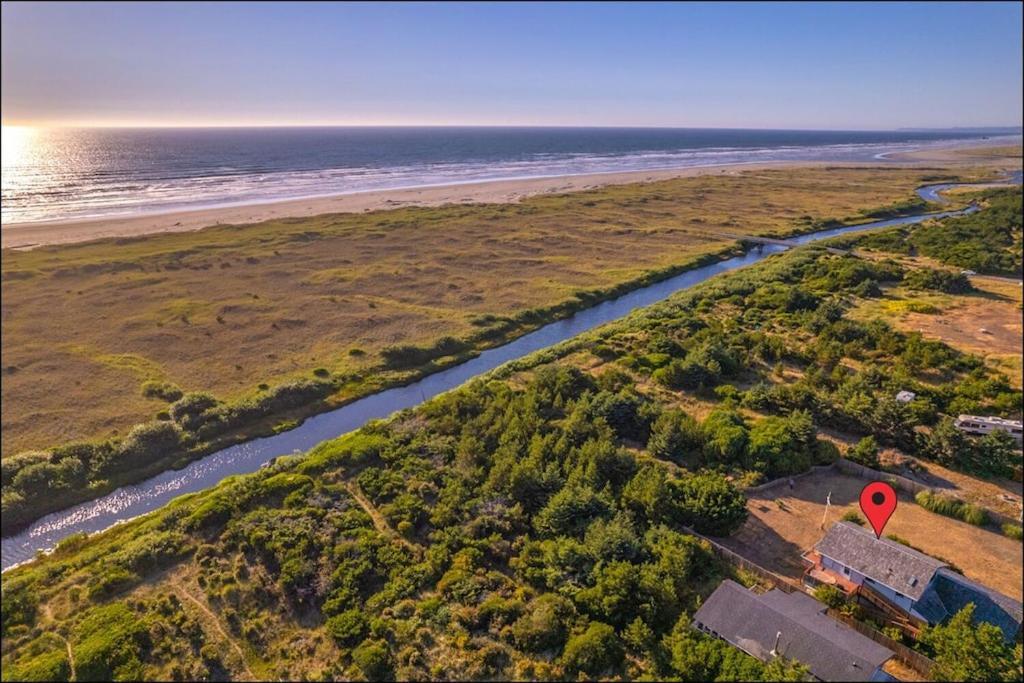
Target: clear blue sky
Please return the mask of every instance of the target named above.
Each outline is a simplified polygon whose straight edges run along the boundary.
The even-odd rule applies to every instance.
[[[2,13],[2,111],[4,124],[92,125],[325,124],[637,125],[784,128],[867,128],[1020,125],[1022,118],[1021,3],[981,4],[417,4],[68,4],[4,3]]]

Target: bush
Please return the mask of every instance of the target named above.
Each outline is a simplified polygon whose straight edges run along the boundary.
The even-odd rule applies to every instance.
[[[63,642],[55,634],[44,634],[21,647],[23,653],[10,665],[5,663],[3,673],[3,681],[57,681],[70,680],[70,665]]]
[[[405,369],[420,366],[439,358],[458,354],[469,349],[469,345],[465,342],[450,336],[438,340],[432,347],[418,347],[414,345],[397,345],[384,348],[381,353],[387,367],[391,369]]]
[[[866,436],[847,451],[846,456],[848,459],[869,468],[876,469],[880,468],[879,453],[879,448],[873,436]]]
[[[1002,525],[1002,531],[1005,536],[1019,541],[1022,540],[1022,525],[1007,523]]]
[[[180,388],[171,383],[165,382],[147,381],[142,386],[142,396],[149,398],[155,398],[169,402],[174,402],[181,398],[183,394]]]
[[[646,447],[653,457],[691,466],[697,466],[702,459],[702,452],[704,445],[703,433],[699,425],[693,418],[678,410],[673,409],[662,412],[656,420],[651,430],[651,435]]]
[[[116,461],[108,464],[107,469],[116,468],[120,470],[148,465],[155,461],[177,454],[181,446],[181,433],[174,424],[160,420],[135,426],[117,448],[118,456]]]
[[[949,497],[934,493],[925,490],[918,493],[915,497],[915,503],[933,512],[955,518],[976,526],[984,526],[989,520],[987,512],[984,508]]]
[[[124,603],[117,602],[91,609],[75,629],[73,652],[78,680],[140,680],[144,678],[142,664],[140,660],[144,647],[148,644],[148,631]]]
[[[325,624],[326,629],[335,640],[344,645],[348,645],[361,641],[366,634],[368,626],[367,618],[360,609],[350,609],[328,619]]]
[[[703,472],[686,478],[678,485],[681,495],[679,508],[683,523],[693,527],[698,532],[715,536],[727,536],[740,527],[746,520],[748,513],[745,496],[719,473]]]
[[[815,588],[814,595],[817,600],[825,604],[830,608],[837,609],[846,603],[846,596],[841,590],[834,586],[823,584]]]
[[[365,640],[351,652],[352,660],[366,678],[371,681],[385,680],[391,678],[393,663],[390,651],[384,641],[376,640]]]
[[[219,402],[212,395],[201,392],[192,392],[186,394],[171,405],[169,413],[174,421],[185,428],[193,430],[199,426],[198,419],[205,412],[217,406]]]
[[[575,609],[568,599],[553,593],[546,593],[531,601],[527,606],[524,614],[513,623],[511,633],[517,645],[525,651],[536,653],[557,649],[565,642],[570,622],[575,615]]]
[[[951,294],[964,294],[975,290],[965,275],[948,271],[931,269],[917,269],[907,273],[904,278],[904,284],[912,289],[925,290],[935,290]]]
[[[610,669],[619,665],[622,661],[624,654],[622,646],[612,627],[601,622],[591,622],[585,632],[570,639],[566,645],[561,660],[566,669],[572,672],[579,672],[595,677]]]

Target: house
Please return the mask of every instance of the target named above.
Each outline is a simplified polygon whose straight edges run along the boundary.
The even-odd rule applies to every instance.
[[[916,398],[916,394],[914,392],[903,390],[896,393],[895,400],[900,403],[908,403],[912,401]]]
[[[1024,438],[1024,425],[1021,421],[1009,420],[997,417],[985,417],[960,414],[954,422],[955,426],[965,433],[977,435],[985,435],[997,431],[1006,431],[1020,443]]]
[[[1020,632],[1023,609],[1021,603],[956,573],[943,562],[911,548],[886,538],[877,539],[873,533],[849,522],[838,522],[831,527],[823,538],[803,558],[807,566],[803,582],[811,587],[823,584],[836,586],[849,595],[911,630],[944,622],[970,603],[975,605],[974,620],[999,626],[1009,642],[1015,640]]]
[[[699,630],[722,639],[761,661],[768,661],[779,655],[805,664],[816,679],[826,681],[895,681],[881,666],[894,656],[893,652],[825,614],[826,606],[806,594],[798,593],[785,593],[777,589],[759,595],[730,580],[724,580],[694,615],[693,626]]]

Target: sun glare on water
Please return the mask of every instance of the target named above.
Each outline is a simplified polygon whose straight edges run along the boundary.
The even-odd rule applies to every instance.
[[[22,164],[28,154],[36,133],[34,128],[23,126],[3,126],[0,141],[2,152],[2,164],[5,174],[12,169]]]

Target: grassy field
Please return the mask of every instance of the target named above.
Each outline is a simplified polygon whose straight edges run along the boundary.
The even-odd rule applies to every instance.
[[[142,395],[146,382],[172,383],[184,391],[202,390],[231,401],[320,369],[347,379],[328,403],[336,403],[401,377],[383,372],[381,350],[396,344],[432,345],[444,336],[475,338],[473,347],[518,334],[532,322],[553,317],[552,307],[580,307],[580,293],[605,290],[728,248],[732,242],[713,233],[769,235],[807,229],[823,220],[856,218],[861,212],[902,202],[936,169],[816,169],[740,172],[600,189],[568,195],[534,197],[517,204],[413,208],[278,221],[246,226],[216,226],[199,232],[117,240],[3,253],[3,455],[79,440],[118,436],[167,407],[162,399]],[[960,177],[977,177],[979,173],[960,169]]]
[[[931,291],[923,292],[900,286],[886,288],[884,296],[877,299],[860,299],[850,316],[864,321],[879,317],[905,332],[919,332],[927,338],[941,341],[964,352],[983,356],[989,364],[1005,372],[1019,389],[1022,385],[1022,358],[1024,351],[1021,317],[1023,291],[1019,281],[1000,277],[977,275],[969,278],[976,291],[964,294],[950,294]],[[935,262],[927,258],[903,256],[898,259],[908,267],[936,266]]]

